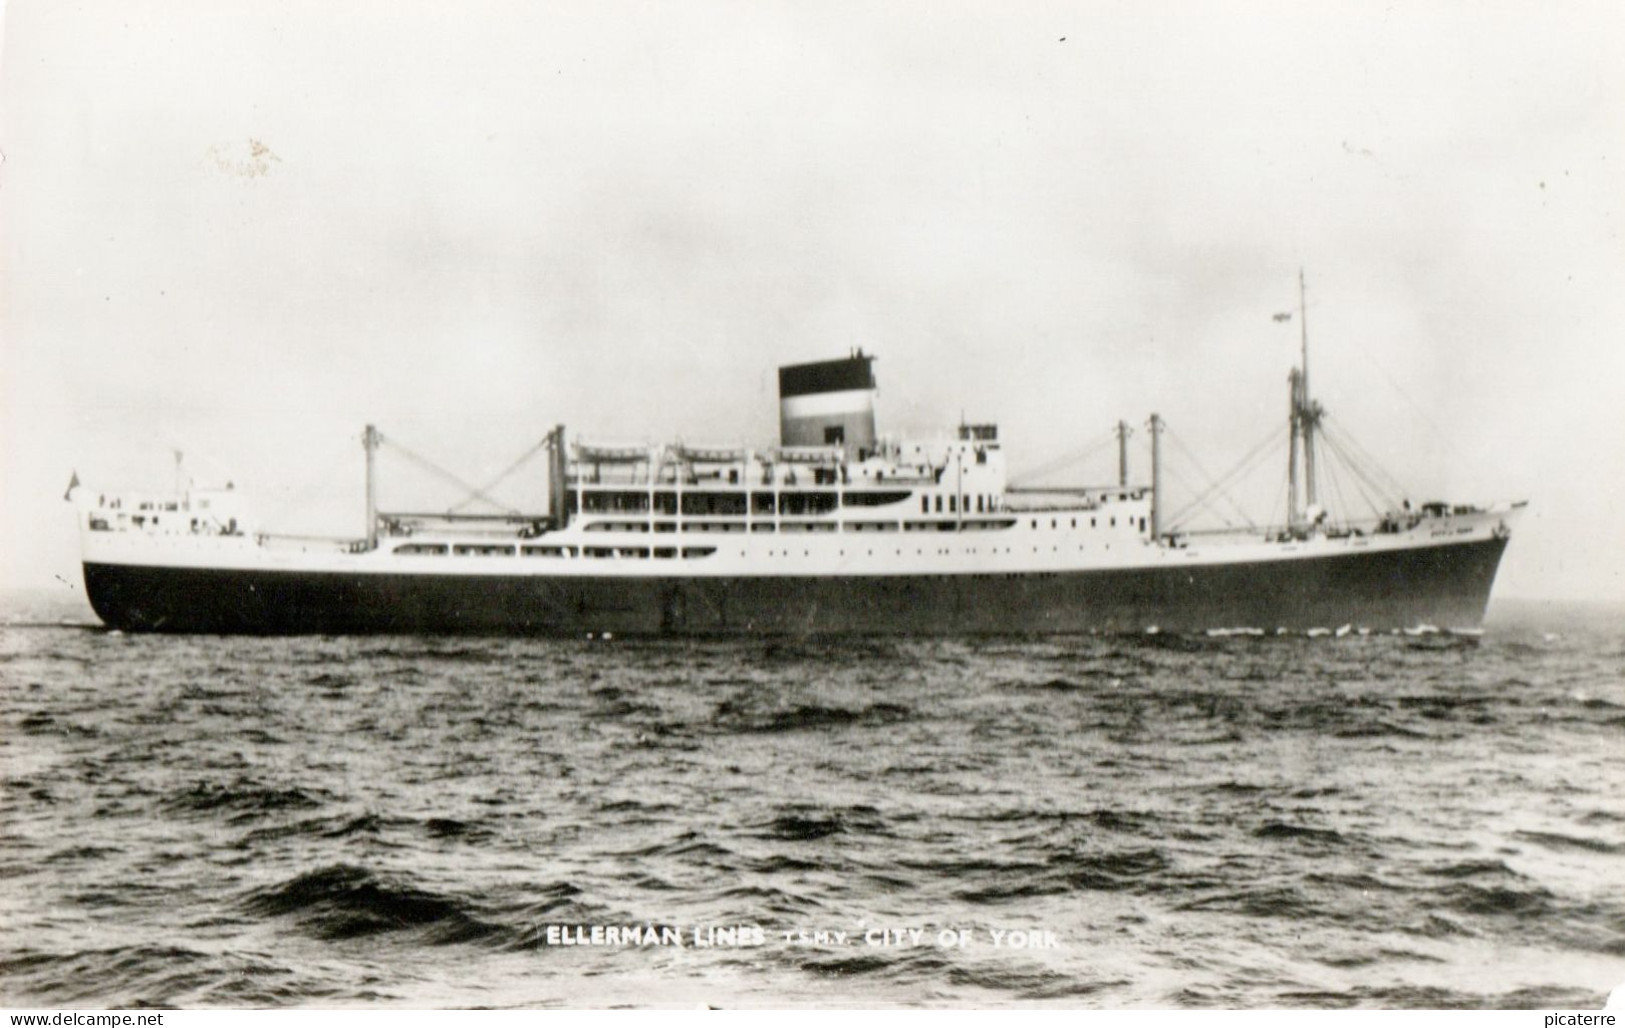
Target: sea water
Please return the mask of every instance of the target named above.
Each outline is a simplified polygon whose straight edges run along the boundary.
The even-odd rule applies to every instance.
[[[1483,636],[1410,635],[718,640],[143,636],[15,609],[0,633],[0,1002],[15,1006],[1059,1005],[1101,1007],[1596,1007],[1625,976],[1625,621],[1614,612],[1527,606],[1493,616]]]

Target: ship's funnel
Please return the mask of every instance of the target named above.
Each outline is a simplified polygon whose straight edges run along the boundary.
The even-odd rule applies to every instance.
[[[856,350],[849,358],[781,367],[779,373],[781,428],[781,446],[842,446],[849,457],[875,449],[876,431],[873,400],[876,386],[872,368],[873,357]]]

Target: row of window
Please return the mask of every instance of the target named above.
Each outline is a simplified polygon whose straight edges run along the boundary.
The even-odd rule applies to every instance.
[[[996,510],[994,496],[975,493],[974,513],[988,513]],[[946,500],[946,513],[959,513],[959,495],[947,495]],[[923,494],[920,498],[920,512],[926,514],[932,513],[933,496]],[[944,513],[944,496],[939,494],[934,497],[935,513]],[[964,496],[963,513],[972,513],[972,496]]]
[[[893,521],[809,522],[791,522],[689,521],[682,524],[682,533],[827,533],[839,531],[851,533],[938,531],[942,532],[1003,530],[1015,527],[1015,518],[1003,518],[968,521],[944,520],[897,522]],[[679,526],[672,522],[619,521],[596,521],[586,525],[584,530],[591,533],[649,533],[675,533]]]
[[[517,552],[528,557],[549,557],[567,559],[690,559],[709,557],[717,551],[716,547],[577,546],[573,545],[547,546],[530,545],[517,548]],[[399,556],[499,556],[515,557],[516,548],[511,546],[476,544],[460,544],[410,543],[398,546],[391,552]],[[790,557],[795,553],[789,550],[775,551],[769,550],[768,557]],[[1014,553],[1013,549],[993,547],[988,553]],[[949,548],[937,548],[936,555],[952,555],[956,552]],[[962,555],[976,555],[979,551],[973,547],[957,551]],[[916,555],[922,557],[926,551],[917,548]],[[811,556],[811,551],[802,550],[802,557]],[[846,557],[846,550],[840,550],[837,556]],[[898,548],[895,555],[902,556],[904,551]],[[875,551],[867,550],[867,556],[873,556]],[[1039,547],[1033,547],[1034,554],[1040,552]],[[1052,552],[1059,552],[1059,547],[1052,547]]]
[[[1054,529],[1059,528],[1059,519],[1052,517],[1049,521],[1049,528]],[[1141,516],[1138,520],[1138,528],[1143,532],[1146,528],[1146,518]],[[1108,518],[1108,527],[1116,528],[1118,519],[1115,515]],[[1090,517],[1088,527],[1093,528],[1098,527],[1098,517]],[[1031,519],[1031,528],[1036,529],[1040,528],[1040,519]],[[1078,528],[1078,520],[1075,516],[1070,519],[1070,527],[1074,529]],[[1135,518],[1126,518],[1126,522],[1131,528],[1135,523]]]
[[[716,533],[835,532],[957,531],[1002,530],[1013,528],[1017,523],[1015,518],[985,518],[971,521],[941,520],[896,522],[892,521],[794,522],[686,521],[680,526],[684,532]],[[587,532],[621,532],[648,533],[651,529],[651,521],[596,521],[584,526]],[[654,521],[652,530],[657,533],[672,533],[678,531],[678,523]],[[1146,530],[1146,517],[1124,519],[1127,526]],[[1104,519],[1108,528],[1118,527],[1118,516],[1112,515]],[[1093,516],[1088,518],[1088,528],[1099,528],[1101,518]],[[1061,518],[1049,518],[1048,528],[1060,529]],[[1071,516],[1067,521],[1071,529],[1079,528],[1079,519]],[[1042,519],[1032,518],[1029,526],[1035,530],[1041,527]]]
[[[842,531],[852,533],[872,532],[923,531],[951,532],[1001,530],[1015,527],[1013,518],[967,521],[886,522],[806,523],[785,523],[759,522],[748,525],[738,522],[690,522],[683,526],[686,533],[743,533],[748,529],[754,532],[813,533]],[[574,546],[526,545],[518,547],[506,544],[484,543],[405,543],[391,551],[398,555],[437,556],[450,554],[458,556],[514,556],[516,552],[526,556],[576,556],[578,548]],[[582,557],[649,556],[651,547],[603,546],[579,547]],[[602,522],[587,526],[587,531],[609,533],[647,533],[650,529],[649,522]],[[692,547],[654,547],[654,557],[701,556],[714,552],[714,548]],[[676,525],[669,523],[654,523],[656,533],[674,533]],[[1060,518],[1050,518],[1049,528],[1060,528]],[[1118,519],[1113,515],[1108,519],[1108,527],[1116,528]],[[1146,519],[1140,516],[1137,527],[1143,532],[1146,527]],[[1091,516],[1088,527],[1097,528],[1099,519]],[[1040,519],[1030,519],[1030,528],[1040,528]],[[1069,518],[1070,528],[1078,528],[1078,518]],[[1136,519],[1129,519],[1132,528]]]
[[[620,558],[676,558],[691,559],[709,556],[717,551],[715,547],[672,547],[541,545],[527,545],[517,548],[510,545],[472,544],[409,543],[396,546],[391,553],[398,556],[456,556],[511,557],[519,554],[528,557],[584,558],[593,559]]]
[[[567,504],[571,513],[643,513],[652,510],[657,514],[674,515],[680,510],[685,515],[727,515],[762,514],[816,515],[831,512],[840,507],[877,507],[902,502],[911,494],[905,491],[878,491],[854,492],[841,495],[831,492],[683,492],[609,491],[568,492]]]
[[[967,547],[956,550],[945,547],[940,547],[934,550],[934,555],[951,556],[974,556],[982,552],[974,547]],[[792,550],[768,550],[767,557],[792,557],[798,555]],[[999,548],[995,546],[985,552],[993,555],[1014,553],[1014,548],[1010,547]],[[799,554],[804,557],[811,557],[812,551],[803,549]],[[918,547],[915,551],[915,556],[924,556],[926,551]],[[837,557],[847,557],[847,550],[838,550]],[[1051,546],[1051,553],[1061,553],[1059,546]],[[1035,554],[1041,553],[1041,547],[1035,546],[1030,549]],[[899,548],[894,551],[896,556],[903,556],[905,551]],[[866,551],[867,556],[874,557],[875,551],[871,549]],[[1086,547],[1079,545],[1078,552],[1086,552]],[[1106,544],[1104,548],[1109,551],[1112,545]],[[740,551],[740,556],[746,556],[745,551]]]

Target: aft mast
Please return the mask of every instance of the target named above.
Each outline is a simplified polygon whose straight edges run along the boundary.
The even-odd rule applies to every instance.
[[[366,460],[365,497],[366,509],[366,547],[369,551],[378,548],[378,515],[376,485],[376,455],[381,438],[374,425],[369,424],[365,427],[363,438]]]
[[[1115,430],[1118,443],[1118,485],[1120,489],[1128,487],[1128,456],[1127,441],[1132,432],[1126,421],[1119,420]]]
[[[1151,437],[1152,469],[1152,492],[1150,518],[1152,541],[1160,541],[1162,533],[1163,505],[1162,499],[1160,438],[1164,426],[1159,414],[1151,413],[1148,424]]]

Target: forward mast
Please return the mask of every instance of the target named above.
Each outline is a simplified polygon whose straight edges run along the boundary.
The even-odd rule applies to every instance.
[[[1289,419],[1290,439],[1288,469],[1288,524],[1291,535],[1301,536],[1313,530],[1323,514],[1319,504],[1316,474],[1315,437],[1324,413],[1323,407],[1311,397],[1309,381],[1309,366],[1304,272],[1300,269],[1300,301],[1299,312],[1301,351],[1301,364],[1289,373],[1290,400]],[[1300,463],[1305,504],[1301,508],[1298,503]]]

